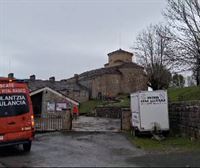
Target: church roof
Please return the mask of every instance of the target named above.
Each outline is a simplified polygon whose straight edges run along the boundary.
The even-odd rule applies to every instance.
[[[79,75],[79,77],[94,78],[94,77],[103,75],[108,74],[121,74],[121,73],[118,69],[117,67],[111,67],[107,68],[102,68],[93,70],[87,71]]]
[[[110,56],[117,53],[124,53],[129,54],[133,56],[133,53],[123,50],[121,48],[117,50],[107,54],[109,55],[107,56]]]
[[[107,74],[116,74],[120,75],[122,74],[120,70],[120,68],[130,68],[139,69],[143,69],[145,68],[135,63],[131,62],[132,63],[124,63],[121,65],[119,65],[111,67],[97,69],[89,71],[87,71],[79,75],[79,79],[84,78],[89,78],[87,79],[95,78],[95,77]]]

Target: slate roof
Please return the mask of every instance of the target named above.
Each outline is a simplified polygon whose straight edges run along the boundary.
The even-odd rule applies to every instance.
[[[110,56],[116,53],[125,53],[129,54],[133,56],[133,53],[123,50],[121,48],[117,50],[107,54],[109,55],[107,56]]]
[[[36,90],[30,93],[30,97],[31,96],[35,95],[39,93],[47,90],[59,96],[60,97],[61,97],[72,103],[76,105],[79,105],[79,102],[68,97],[63,94],[62,93],[52,89],[52,88],[47,87],[43,87],[43,88]]]

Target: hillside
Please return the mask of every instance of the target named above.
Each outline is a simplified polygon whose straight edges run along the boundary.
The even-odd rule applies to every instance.
[[[193,87],[179,88],[172,88],[168,89],[169,102],[170,101],[179,101],[194,100],[200,100],[200,87],[194,86]]]
[[[82,103],[81,102],[80,108],[80,112],[81,114],[85,114],[92,113],[95,108],[95,107],[100,106],[106,107],[106,106],[123,107],[129,107],[130,105],[130,100],[129,95],[119,95],[119,96],[114,99],[116,100],[90,100],[86,102]]]
[[[85,114],[90,113],[94,110],[96,106],[116,106],[121,107],[119,106],[126,107],[130,107],[130,99],[128,95],[121,95],[117,97],[115,101],[110,101],[102,100],[104,101],[98,100],[91,100],[80,104],[80,113]],[[173,102],[178,101],[197,100],[200,100],[200,87],[194,86],[193,87],[179,88],[172,88],[168,89],[168,91],[169,101]]]

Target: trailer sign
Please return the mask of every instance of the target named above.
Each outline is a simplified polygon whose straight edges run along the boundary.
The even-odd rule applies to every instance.
[[[146,94],[142,93],[144,94],[141,94],[141,98],[140,99],[141,105],[145,105],[156,104],[166,104],[167,102],[165,94],[161,93],[160,93],[156,95],[150,96]]]

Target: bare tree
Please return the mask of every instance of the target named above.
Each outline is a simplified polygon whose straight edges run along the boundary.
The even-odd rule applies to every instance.
[[[174,55],[174,51],[172,45],[173,45],[172,36],[171,38],[172,33],[170,31],[167,27],[160,24],[157,25],[151,25],[148,27],[141,33],[137,36],[135,45],[134,47],[137,60],[141,65],[145,67],[149,81],[149,86],[154,90],[166,88],[168,87],[171,77],[170,68],[171,70],[175,63],[172,59],[169,59],[169,57],[175,58],[171,56]]]
[[[168,0],[168,5],[165,12],[164,13],[167,19],[169,24],[173,30],[175,38],[174,39],[176,42],[175,50],[178,50],[177,55],[172,59],[177,60],[178,60],[186,65],[187,65],[188,69],[192,70],[194,73],[197,85],[200,85],[200,0]]]

